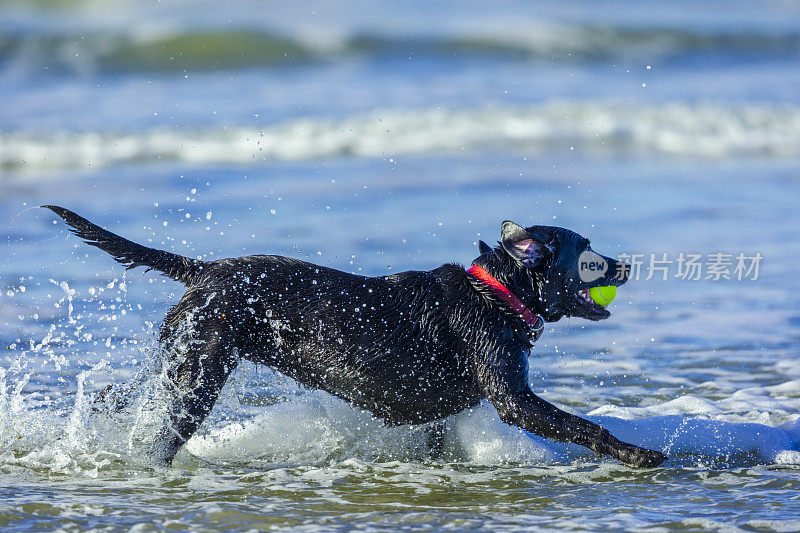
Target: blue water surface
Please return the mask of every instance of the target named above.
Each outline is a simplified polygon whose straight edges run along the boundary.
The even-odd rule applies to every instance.
[[[800,8],[791,2],[562,2],[548,6],[517,2],[236,3],[120,2],[5,2],[0,5],[0,394],[0,527],[7,530],[252,529],[338,530],[437,529],[784,531],[800,530],[800,348],[800,254]],[[597,324],[570,318],[549,326],[530,356],[530,386],[547,400],[601,422],[625,439],[664,450],[671,459],[658,469],[637,470],[506,427],[487,404],[448,419],[444,459],[430,459],[421,428],[393,428],[327,394],[309,390],[265,368],[241,364],[200,432],[166,470],[148,464],[138,444],[147,414],[135,410],[118,419],[97,417],[86,407],[94,390],[130,379],[152,359],[160,320],[182,293],[181,285],[152,273],[129,271],[74,237],[42,204],[60,204],[133,241],[209,260],[255,253],[282,254],[369,276],[433,267],[452,260],[467,265],[477,254],[477,240],[496,241],[501,220],[569,227],[590,238],[595,249],[608,255],[761,254],[758,279],[681,280],[673,263],[666,280],[644,263],[640,276],[621,289],[608,320]]]

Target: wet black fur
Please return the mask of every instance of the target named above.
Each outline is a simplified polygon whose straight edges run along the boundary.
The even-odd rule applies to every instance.
[[[533,342],[528,328],[519,317],[459,265],[447,264],[430,271],[410,271],[382,277],[363,277],[285,257],[259,255],[205,262],[141,246],[108,232],[62,207],[46,206],[65,220],[79,236],[129,267],[147,266],[188,285],[183,298],[169,311],[162,327],[161,342],[172,355],[165,374],[170,398],[169,414],[152,455],[167,464],[203,421],[240,358],[269,366],[310,387],[323,389],[375,414],[390,424],[416,424],[439,420],[488,399],[505,421],[542,436],[582,445],[635,466],[656,466],[667,457],[617,440],[600,426],[559,409],[534,395],[527,382],[527,354]],[[482,242],[476,261],[548,322],[572,315],[597,320],[609,316],[601,307],[581,305],[575,294],[585,287],[624,283],[627,271],[615,278],[617,264],[612,258],[607,276],[592,283],[582,283],[577,274],[578,255],[588,247],[588,240],[566,229],[543,226],[523,228],[506,221],[499,246],[492,248]],[[529,239],[534,243],[523,254],[513,244]]]

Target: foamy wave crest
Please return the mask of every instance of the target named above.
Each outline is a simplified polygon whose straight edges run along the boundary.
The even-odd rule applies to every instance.
[[[800,154],[800,109],[794,106],[709,103],[692,105],[683,103],[642,107],[576,102],[555,102],[537,106],[464,110],[385,111],[338,120],[296,119],[259,129],[246,127],[196,130],[160,129],[124,134],[107,132],[63,133],[48,135],[14,132],[0,135],[0,167],[6,171],[74,168],[146,161],[181,161],[193,163],[230,163],[245,164],[273,160],[301,160],[344,156],[383,157],[398,155],[492,149],[522,151],[582,149],[608,153],[649,152],[712,158],[735,156],[764,157],[796,157]]]
[[[275,464],[321,465],[352,460],[377,462],[442,460],[484,465],[511,464],[548,465],[597,460],[587,448],[547,440],[503,423],[487,402],[445,420],[443,455],[432,456],[430,436],[426,426],[387,427],[372,415],[320,391],[298,391],[282,401],[259,409],[252,418],[231,421],[230,414],[207,421],[205,430],[191,439],[176,458],[178,466],[195,456],[206,461],[268,467]],[[588,416],[624,441],[665,452],[671,459],[666,467],[690,464],[800,464],[800,419],[785,412],[780,426],[741,421],[763,419],[763,409],[800,411],[800,398],[772,397],[764,393],[755,405],[733,397],[715,402],[689,395],[643,408],[601,407]],[[72,406],[54,403],[38,394],[22,392],[29,376],[13,379],[0,368],[0,472],[22,469],[36,469],[54,473],[95,477],[108,470],[151,468],[151,464],[130,437],[142,427],[130,414],[112,417],[91,411],[83,391],[84,379],[99,366],[78,376],[78,389]],[[721,413],[738,401],[741,414]]]
[[[367,413],[349,406],[345,402],[313,391],[302,401],[291,401],[270,406],[252,420],[224,425],[188,441],[186,449],[189,453],[213,462],[320,463],[350,458],[375,461],[423,459],[430,453],[423,427],[387,427]],[[651,415],[674,409],[674,401],[641,409],[648,416],[632,419],[610,416],[598,416],[596,412],[613,412],[616,408],[609,406],[597,410],[590,417],[624,441],[662,451],[674,460],[673,464],[707,462],[800,464],[800,418],[777,427],[754,422],[729,422],[724,414],[713,418],[675,415]],[[581,446],[556,443],[503,423],[490,405],[485,402],[479,406],[449,418],[445,423],[444,456],[446,460],[488,465],[504,463],[541,464],[564,463],[593,457],[593,452]],[[714,403],[704,400],[700,404],[709,407]],[[682,398],[679,402],[691,402],[691,398]]]
[[[167,25],[118,25],[111,30],[101,30],[93,26],[44,32],[10,28],[0,32],[0,61],[13,64],[15,68],[39,71],[42,65],[69,72],[172,71],[266,66],[300,60],[310,61],[360,54],[407,55],[410,50],[416,54],[479,55],[492,54],[550,59],[556,56],[565,61],[588,61],[612,58],[647,58],[651,61],[661,57],[701,52],[754,53],[796,55],[800,41],[800,33],[751,30],[732,32],[723,30],[695,31],[687,28],[629,27],[597,26],[525,20],[501,20],[430,34],[411,28],[393,35],[353,27],[339,35],[329,35],[328,28],[314,28],[309,31],[289,30],[282,32],[242,24],[243,29],[174,28]]]

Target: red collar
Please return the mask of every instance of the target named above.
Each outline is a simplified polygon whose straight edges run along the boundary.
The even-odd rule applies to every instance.
[[[471,275],[485,284],[494,292],[496,296],[504,302],[520,316],[528,326],[535,330],[540,334],[544,326],[544,321],[542,316],[534,313],[516,296],[507,288],[482,267],[478,265],[473,265],[466,271]]]

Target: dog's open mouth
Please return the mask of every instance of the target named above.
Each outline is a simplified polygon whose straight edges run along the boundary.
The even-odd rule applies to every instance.
[[[593,301],[589,293],[589,289],[583,289],[577,293],[575,298],[576,308],[576,315],[592,320],[598,320],[606,318],[610,316],[610,312],[605,307],[598,304]]]

